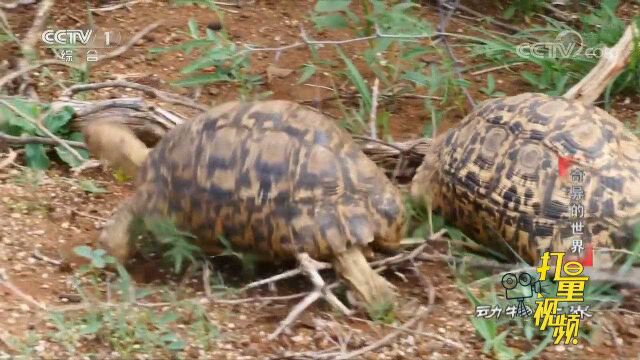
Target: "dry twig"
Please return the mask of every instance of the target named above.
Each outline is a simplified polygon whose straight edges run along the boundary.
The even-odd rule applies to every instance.
[[[618,42],[611,48],[605,48],[602,56],[594,68],[579,82],[566,92],[563,96],[568,99],[574,99],[582,102],[586,104],[591,104],[601,95],[604,90],[626,67],[634,47],[634,40],[638,35],[638,30],[633,22],[627,28],[625,32]]]
[[[206,111],[208,107],[196,103],[192,100],[186,97],[163,91],[147,85],[121,80],[116,80],[97,83],[83,84],[74,85],[65,90],[62,95],[62,99],[69,99],[76,93],[84,91],[88,91],[112,87],[118,87],[129,88],[141,91],[147,94],[166,102],[173,103],[181,105],[202,111]]]
[[[268,336],[268,340],[273,340],[285,329],[308,307],[321,297],[331,304],[335,309],[340,311],[346,315],[350,315],[351,311],[329,290],[318,271],[321,263],[314,260],[306,253],[302,253],[296,256],[305,275],[309,277],[314,286],[314,290],[310,293],[290,311],[286,318],[282,321],[275,331]]]
[[[36,144],[51,145],[55,146],[60,144],[60,142],[54,139],[36,136],[23,136],[19,137],[10,135],[0,132],[0,144],[17,145]],[[86,149],[86,144],[80,142],[60,139],[60,141],[77,148]]]
[[[336,360],[347,360],[351,359],[356,358],[366,353],[389,344],[390,342],[404,332],[410,329],[430,311],[430,307],[420,307],[415,316],[397,329],[390,333],[385,336],[379,340],[369,345],[363,347],[357,350],[350,352],[346,354],[334,355]]]
[[[447,4],[446,0],[439,0],[439,8],[440,20],[438,28],[438,33],[444,34],[451,17],[459,5],[459,0],[453,1],[453,5]],[[459,62],[452,49],[446,36],[441,36],[442,42],[449,57],[453,63],[453,68],[458,79],[464,81],[459,65]],[[466,87],[460,86],[468,102],[472,108],[475,107],[475,102]]]
[[[63,147],[67,150],[75,157],[81,162],[87,161],[72,147],[65,141],[64,141],[54,134],[42,124],[42,120],[47,116],[48,112],[42,115],[39,119],[35,119],[21,111],[10,103],[5,100],[0,99],[0,103],[1,103],[33,124],[41,131],[51,138],[55,140],[59,145]]]
[[[379,83],[379,79],[376,77],[373,84],[372,93],[372,103],[370,111],[370,135],[372,138],[377,139],[377,107],[378,103]]]
[[[20,43],[21,52],[23,57],[19,58],[17,69],[20,71],[29,67],[29,58],[35,58],[36,55],[35,46],[45,25],[50,11],[54,4],[54,0],[42,0],[39,5],[32,25]],[[37,95],[30,83],[31,81],[25,71],[23,78],[24,89],[29,93],[29,97],[32,98],[37,99]]]
[[[42,304],[29,295],[25,293],[15,285],[9,280],[7,274],[0,274],[0,285],[2,285],[8,290],[21,299],[35,307],[41,310],[46,311],[48,310],[46,306]]]
[[[9,152],[6,158],[1,161],[0,162],[0,169],[2,169],[11,165],[12,165],[17,157],[17,152],[12,150],[13,149],[8,149]],[[0,132],[0,136],[2,135]]]

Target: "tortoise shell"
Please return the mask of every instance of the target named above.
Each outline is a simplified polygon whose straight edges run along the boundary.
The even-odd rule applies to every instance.
[[[173,219],[179,228],[187,230],[197,237],[198,244],[210,254],[222,250],[217,237],[223,236],[238,250],[251,250],[266,258],[287,258],[303,251],[318,259],[328,258],[333,254],[343,252],[353,244],[366,249],[371,244],[385,248],[393,248],[399,243],[404,219],[404,209],[400,193],[373,162],[365,156],[346,131],[317,112],[289,101],[265,101],[249,103],[231,102],[214,108],[196,120],[178,127],[164,137],[151,151],[139,170],[136,193],[131,204],[133,214],[156,215]]]
[[[533,264],[543,251],[575,251],[572,240],[581,239],[584,246],[621,248],[629,247],[633,238],[630,227],[640,213],[640,142],[621,122],[599,108],[563,98],[531,93],[486,101],[480,105],[457,126],[434,140],[432,153],[425,158],[412,182],[412,194],[418,197],[427,196],[443,217],[474,239],[512,258],[516,255]],[[562,168],[566,162],[570,164],[565,172]]]

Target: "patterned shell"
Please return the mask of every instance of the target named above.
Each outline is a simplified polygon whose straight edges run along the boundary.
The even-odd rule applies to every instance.
[[[574,101],[540,94],[527,94],[486,101],[465,118],[460,125],[435,140],[433,152],[418,170],[412,186],[413,196],[429,196],[434,209],[440,210],[445,218],[473,238],[490,248],[510,257],[516,254],[533,264],[543,251],[564,251],[570,254],[574,239],[583,239],[583,246],[628,248],[633,237],[631,227],[640,213],[640,142],[623,124],[601,109]],[[563,175],[561,169],[565,158],[572,162]]]
[[[327,258],[333,253],[341,253],[351,244],[366,246],[372,243],[383,248],[393,248],[399,243],[404,217],[404,209],[400,193],[371,160],[365,156],[347,133],[325,117],[315,111],[287,101],[267,101],[250,103],[226,103],[210,110],[207,114],[188,124],[176,128],[156,145],[140,168],[137,191],[133,201],[133,213],[173,218],[177,226],[194,234],[205,251],[215,254],[221,250],[218,236],[224,236],[238,249],[252,250],[268,258],[286,258],[303,251],[317,258]]]

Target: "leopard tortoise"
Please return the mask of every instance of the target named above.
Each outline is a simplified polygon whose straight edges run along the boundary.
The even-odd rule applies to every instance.
[[[136,179],[136,191],[132,198],[118,209],[99,237],[99,245],[123,262],[133,255],[134,248],[129,236],[129,226],[134,218],[149,215],[172,219],[178,227],[197,236],[196,244],[210,254],[218,254],[224,249],[218,240],[222,234],[236,249],[252,251],[268,259],[294,258],[298,253],[307,252],[312,258],[332,260],[338,272],[366,305],[373,305],[394,299],[393,287],[369,266],[364,255],[369,254],[373,248],[392,249],[399,245],[405,214],[400,193],[373,162],[365,156],[346,131],[317,112],[289,101],[266,101],[249,103],[232,102],[219,105],[198,118],[174,128],[149,152],[129,130],[113,123],[97,122],[85,126],[84,131],[89,150],[97,156],[128,168],[139,166]]]
[[[601,109],[572,100],[533,93],[526,93],[521,95],[489,100],[479,105],[456,127],[435,138],[428,153],[412,181],[411,192],[414,198],[430,201],[433,210],[440,211],[444,218],[483,245],[512,259],[519,257],[532,264],[545,251],[561,251],[571,255],[573,239],[582,238],[583,246],[619,248],[629,248],[633,238],[632,229],[640,212],[640,142],[622,123]],[[596,258],[597,266],[611,266],[611,256],[603,254]],[[582,205],[584,213],[570,212],[571,204]],[[559,171],[565,158],[570,160],[566,173]],[[572,223],[584,223],[584,228],[577,227],[572,229]],[[580,187],[583,194],[580,200]]]

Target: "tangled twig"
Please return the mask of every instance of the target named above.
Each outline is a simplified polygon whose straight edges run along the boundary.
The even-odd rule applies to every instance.
[[[201,105],[186,97],[166,92],[147,85],[121,80],[116,80],[97,83],[83,84],[74,85],[65,90],[62,95],[62,99],[70,99],[75,94],[79,92],[86,91],[95,90],[104,88],[115,87],[129,88],[141,91],[147,94],[166,102],[173,103],[181,105],[202,111],[206,111],[208,107]]]

